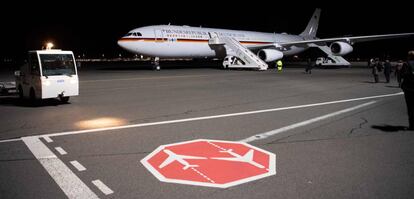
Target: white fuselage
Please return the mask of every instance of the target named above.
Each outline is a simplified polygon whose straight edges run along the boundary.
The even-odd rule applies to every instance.
[[[131,31],[125,36],[118,40],[118,45],[127,50],[133,53],[154,57],[177,58],[221,57],[225,57],[225,53],[219,49],[213,48],[209,45],[210,34],[217,34],[220,36],[227,36],[232,37],[248,48],[254,48],[255,46],[262,45],[287,42],[300,41],[304,40],[302,36],[285,34],[267,33],[247,31],[220,29],[184,26],[162,25],[156,26],[148,26],[135,29]],[[302,47],[293,46],[283,51],[284,56],[294,55],[307,49],[306,44]]]

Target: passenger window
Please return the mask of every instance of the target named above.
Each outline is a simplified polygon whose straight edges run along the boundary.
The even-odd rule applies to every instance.
[[[137,36],[141,36],[143,35],[139,32],[137,32]]]
[[[33,75],[40,75],[39,64],[39,63],[38,59],[37,54],[33,53],[31,53],[29,59],[30,73]]]

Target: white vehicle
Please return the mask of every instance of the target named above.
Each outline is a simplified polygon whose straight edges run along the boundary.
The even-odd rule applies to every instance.
[[[236,57],[234,56],[226,56],[224,59],[222,65],[223,63],[223,68],[226,69],[230,68],[232,65],[236,65],[236,64],[238,65],[244,63]]]
[[[222,66],[230,68],[252,68],[260,70],[267,70],[268,66],[267,63],[282,59],[283,57],[297,54],[311,47],[316,47],[323,51],[330,57],[335,57],[342,60],[345,65],[350,63],[341,57],[353,51],[353,43],[385,39],[412,36],[414,33],[393,34],[349,37],[342,37],[323,39],[316,38],[321,9],[316,9],[305,30],[300,35],[270,33],[208,28],[184,26],[162,25],[148,26],[134,29],[118,40],[118,45],[123,48],[135,54],[140,54],[152,57],[171,58],[201,58],[210,57],[222,59],[226,57]],[[234,64],[229,64],[233,60],[227,56],[236,57],[243,62],[235,61]]]
[[[22,66],[19,71],[15,71],[16,81],[16,87],[20,98],[28,98],[32,100],[54,98],[58,98],[63,102],[68,102],[70,96],[77,96],[79,93],[79,87],[77,71],[75,59],[72,51],[50,50],[39,50],[35,51],[29,51],[28,56],[28,63]]]

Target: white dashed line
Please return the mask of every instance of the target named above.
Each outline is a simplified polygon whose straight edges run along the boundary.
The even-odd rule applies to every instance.
[[[79,171],[84,171],[87,169],[77,161],[76,160],[74,161],[70,161],[71,164]]]
[[[114,193],[112,190],[101,181],[98,179],[99,180],[95,180],[91,182],[102,192],[106,195],[108,195]]]
[[[43,136],[43,137],[47,143],[50,143],[54,141],[48,136]]]
[[[61,156],[62,155],[66,155],[67,153],[63,148],[59,147],[55,147],[55,150],[59,152]]]
[[[207,180],[212,183],[215,183],[215,181],[214,181],[201,172],[196,169],[192,167],[191,169],[195,172],[199,174],[201,176]]]
[[[79,198],[98,199],[98,196],[88,187],[67,167],[46,145],[42,143],[38,137],[23,137],[22,139],[25,144],[53,179],[64,192],[68,198],[72,199]]]
[[[211,142],[206,142],[209,144],[221,150],[222,151],[226,151],[226,149],[215,144]]]

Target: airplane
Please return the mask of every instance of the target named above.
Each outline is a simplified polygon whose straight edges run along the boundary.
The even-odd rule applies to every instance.
[[[177,161],[183,165],[184,165],[183,170],[187,170],[189,168],[198,167],[198,165],[192,165],[188,163],[185,159],[208,159],[204,157],[192,156],[180,155],[176,154],[170,150],[166,149],[162,150],[167,154],[168,154],[168,158],[161,163],[161,165],[159,165],[160,170],[161,169],[175,161]]]
[[[122,48],[135,54],[140,54],[152,57],[155,59],[154,69],[159,70],[160,68],[157,62],[160,58],[204,58],[208,57],[217,58],[223,58],[223,68],[248,68],[260,70],[267,70],[269,63],[279,60],[286,56],[294,55],[302,52],[312,47],[318,48],[324,52],[330,58],[340,65],[351,65],[342,56],[352,52],[353,48],[352,45],[358,42],[363,42],[384,39],[413,36],[414,33],[408,33],[362,36],[352,36],[320,39],[316,36],[319,24],[321,9],[316,9],[303,32],[298,35],[283,33],[280,34],[248,31],[209,28],[199,27],[182,26],[168,25],[161,25],[147,26],[134,29],[118,40],[118,45]]]
[[[214,157],[209,159],[223,160],[230,161],[243,162],[248,163],[256,167],[261,168],[265,168],[264,166],[254,161],[253,160],[254,154],[254,150],[252,149],[250,149],[247,153],[242,156],[232,151],[232,149],[227,149],[229,150],[221,151],[219,152],[228,153],[234,157]]]

